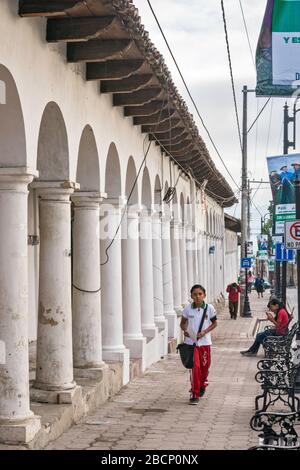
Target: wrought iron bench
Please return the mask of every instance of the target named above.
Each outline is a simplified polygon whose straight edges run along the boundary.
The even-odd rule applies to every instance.
[[[295,337],[298,327],[298,323],[294,323],[287,334],[284,336],[267,336],[263,343],[263,347],[265,351],[266,358],[273,359],[285,357],[287,360],[290,359],[290,355],[291,351],[292,343]]]
[[[255,380],[261,384],[262,394],[257,396],[255,399],[255,410],[266,411],[271,406],[273,406],[276,402],[281,401],[284,405],[289,407],[292,412],[300,410],[300,402],[299,398],[295,396],[294,386],[297,373],[300,366],[298,362],[296,364],[292,363],[287,367],[285,364],[281,363],[276,364],[276,360],[272,364],[270,369],[260,370],[256,373]],[[262,409],[259,408],[259,401],[261,398],[263,402]]]
[[[300,412],[287,413],[261,412],[256,412],[250,421],[250,425],[253,430],[259,432],[259,442],[258,446],[251,447],[249,450],[300,450],[300,441],[297,433],[294,427],[296,423],[300,418]]]

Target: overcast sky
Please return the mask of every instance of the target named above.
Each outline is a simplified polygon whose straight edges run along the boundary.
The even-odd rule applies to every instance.
[[[220,0],[152,0],[151,2],[193,96],[222,156],[235,180],[240,184],[241,178],[241,154],[235,117]],[[282,153],[282,129],[284,98],[274,98],[269,103],[258,123],[249,134],[248,149],[248,164],[250,179],[268,179],[266,155],[278,155]],[[225,8],[235,83],[240,117],[242,123],[242,88],[245,84],[252,89],[256,87],[256,74],[246,36],[239,0],[225,0]],[[211,146],[207,136],[184,89],[183,85],[150,10],[146,0],[134,0],[146,29],[150,32],[151,39],[163,55],[172,74],[174,81],[193,114],[201,135],[209,148],[212,159],[229,183],[233,185],[217,155]],[[253,53],[255,55],[257,41],[267,0],[242,0]],[[267,212],[268,202],[271,198],[270,188],[264,184],[254,198],[254,203],[263,215]],[[250,93],[248,123],[252,123],[258,111],[265,102],[265,98],[256,98],[254,93]],[[252,205],[252,235],[257,235],[260,227],[260,214]],[[231,215],[240,216],[240,206],[227,210]],[[258,185],[253,185],[253,195]]]

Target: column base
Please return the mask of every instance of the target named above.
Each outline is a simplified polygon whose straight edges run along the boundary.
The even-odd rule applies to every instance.
[[[86,368],[75,368],[73,369],[74,377],[77,378],[83,378],[95,380],[100,381],[102,380],[104,375],[108,369],[108,365],[103,362],[103,365],[99,365],[98,367]]]
[[[25,444],[31,441],[41,429],[41,421],[39,416],[34,416],[26,420],[14,423],[6,422],[0,423],[0,443],[11,444]]]
[[[165,312],[165,316],[168,321],[168,334],[169,338],[177,338],[177,314],[173,311],[171,312]]]
[[[103,349],[103,353],[102,354],[104,361],[118,362],[122,363],[123,367],[123,385],[125,385],[129,382],[130,378],[130,361],[129,356],[130,354],[129,349],[125,349],[117,350],[107,350]]]
[[[155,319],[155,324],[157,325],[158,329],[158,333],[160,337],[160,357],[163,359],[168,353],[168,321],[166,318],[162,317],[163,318],[159,318]]]
[[[156,337],[158,333],[158,328],[155,326],[151,327],[147,327],[143,328],[142,326],[142,332],[143,336],[150,339]]]
[[[32,401],[40,403],[64,404],[74,404],[82,394],[82,390],[80,386],[75,385],[72,389],[66,390],[55,390],[57,391],[45,390],[39,389],[34,387],[30,389],[30,397]]]
[[[125,346],[129,349],[130,353],[130,358],[139,359],[143,360],[142,361],[142,372],[144,372],[146,367],[146,360],[145,362],[146,354],[146,346],[147,342],[145,337],[132,338],[128,338],[124,337],[124,342]]]

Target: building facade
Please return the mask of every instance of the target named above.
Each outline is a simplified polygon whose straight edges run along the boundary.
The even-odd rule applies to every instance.
[[[224,291],[226,255],[225,245],[224,206],[231,206],[235,200],[233,192],[215,167],[184,103],[179,96],[159,53],[151,46],[130,1],[29,1],[1,0],[0,8],[0,283],[0,442],[30,442],[41,430],[40,418],[32,412],[31,402],[56,403],[73,403],[81,393],[80,377],[109,377],[109,365],[120,364],[122,385],[129,381],[133,362],[138,361],[141,372],[167,354],[169,341],[180,338],[179,321],[183,306],[189,302],[189,288],[197,281],[207,287],[209,302],[217,301]],[[29,343],[33,351],[34,371],[29,375]]]

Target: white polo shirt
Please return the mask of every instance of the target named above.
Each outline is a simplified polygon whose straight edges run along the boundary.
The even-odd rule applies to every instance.
[[[188,320],[188,326],[187,331],[191,337],[185,337],[185,343],[192,345],[196,342],[197,335],[200,325],[204,310],[204,308],[193,308],[193,304],[189,304],[184,308],[182,316]],[[217,319],[216,312],[212,305],[208,304],[205,319],[201,331],[203,331],[211,325],[212,321]],[[211,338],[211,334],[207,333],[205,336],[197,341],[197,346],[207,346],[212,344]]]

